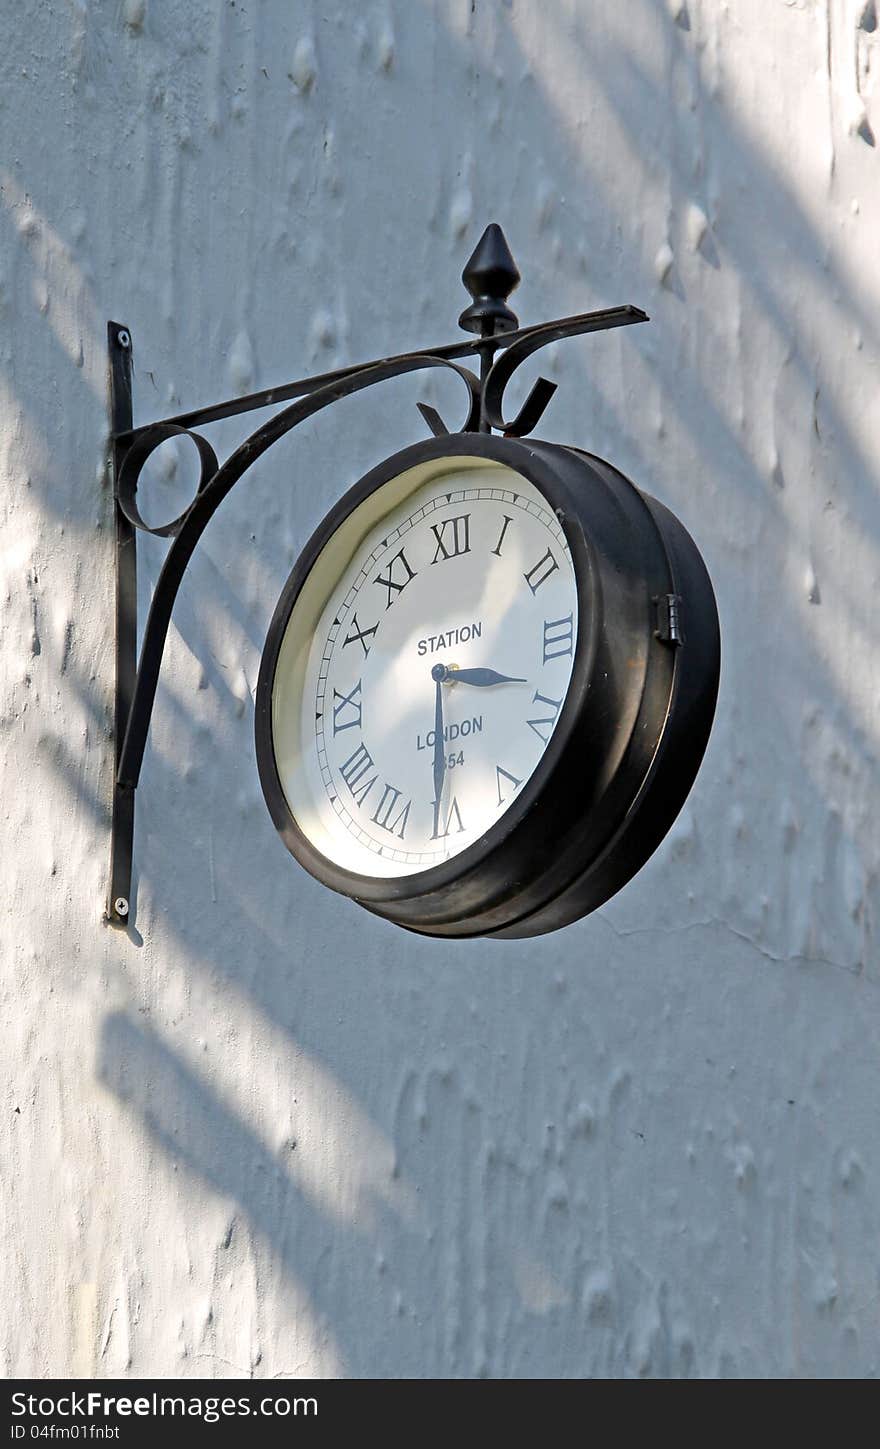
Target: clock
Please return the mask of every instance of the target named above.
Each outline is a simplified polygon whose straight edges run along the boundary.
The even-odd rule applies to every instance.
[[[720,651],[717,615],[709,576],[692,539],[672,513],[605,462],[574,447],[465,432],[416,444],[381,463],[349,490],[318,527],[286,582],[270,625],[256,693],[256,750],[262,787],[275,825],[291,854],[319,881],[393,923],[433,936],[531,937],[568,924],[598,907],[631,878],[662,840],[692,785],[709,735],[718,685]]]

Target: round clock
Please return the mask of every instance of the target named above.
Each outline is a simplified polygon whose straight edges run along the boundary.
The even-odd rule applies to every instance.
[[[270,626],[256,692],[256,744],[261,783],[274,821],[289,851],[316,879],[390,921],[430,935],[524,937],[555,929],[591,912],[633,876],[663,838],[691,787],[707,741],[716,700],[720,652],[717,615],[710,581],[694,542],[672,514],[599,458],[559,445],[468,432],[420,443],[381,463],[347,493],[321,523],[287,581]]]

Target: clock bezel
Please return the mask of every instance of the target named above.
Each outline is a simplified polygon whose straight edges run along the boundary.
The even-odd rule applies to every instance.
[[[345,493],[322,519],[298,558],[284,586],[271,619],[261,661],[255,701],[255,740],[259,775],[270,815],[287,849],[308,872],[331,889],[384,913],[396,903],[416,903],[422,898],[437,898],[459,886],[491,861],[497,872],[505,870],[504,858],[521,826],[544,797],[582,716],[590,692],[595,658],[603,621],[600,577],[593,545],[572,505],[569,490],[558,474],[527,442],[481,433],[465,433],[429,439],[409,446],[379,463]],[[406,473],[448,461],[451,469],[468,460],[499,463],[519,474],[538,490],[558,519],[569,547],[577,599],[577,627],[571,674],[557,723],[532,774],[498,820],[480,838],[446,861],[400,876],[377,876],[350,870],[324,854],[298,823],[279,776],[274,745],[272,715],[275,676],[284,639],[302,590],[337,531],[364,502]],[[423,477],[414,481],[412,491],[432,480]],[[328,599],[336,583],[333,579],[326,590]]]

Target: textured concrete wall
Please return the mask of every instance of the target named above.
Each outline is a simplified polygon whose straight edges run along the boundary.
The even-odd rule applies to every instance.
[[[880,282],[877,265],[880,37],[873,0],[363,0],[50,0],[6,9],[0,68],[0,638],[2,1121],[2,1366],[17,1374],[312,1375],[863,1374],[880,1368],[880,1057],[878,684]],[[448,945],[411,938],[331,896],[293,865],[276,838],[259,790],[252,744],[252,701],[264,628],[304,537],[343,488],[384,454],[422,435],[418,397],[459,416],[456,379],[408,379],[334,409],[269,454],[212,523],[178,602],[140,794],[135,927],[120,935],[101,925],[108,845],[113,657],[111,511],[104,479],[106,318],[133,328],[137,420],[338,363],[456,336],[461,263],[489,219],[504,224],[525,279],[515,300],[524,321],[630,300],[651,312],[651,326],[565,344],[540,366],[561,384],[541,432],[603,453],[677,509],[698,538],[716,583],[726,647],[717,725],[695,790],[672,835],[631,887],[591,919],[538,943]],[[155,471],[151,516],[173,515],[190,493],[192,458],[172,450]],[[163,554],[151,539],[141,553],[144,602]],[[240,436],[233,423],[216,429],[220,449]]]

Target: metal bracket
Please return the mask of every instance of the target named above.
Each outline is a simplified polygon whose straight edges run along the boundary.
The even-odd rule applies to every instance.
[[[404,373],[440,367],[454,371],[466,385],[469,408],[460,432],[497,430],[509,436],[525,436],[536,425],[557,385],[539,377],[519,412],[508,422],[503,417],[504,391],[518,365],[535,351],[559,339],[648,321],[646,313],[630,305],[582,314],[521,329],[505,301],[521,279],[501,229],[495,224],[487,228],[461,275],[473,301],[459,318],[462,328],[476,335],[468,340],[351,366],[205,407],[134,428],[132,408],[132,337],[126,325],[108,322],[110,435],[109,465],[113,487],[116,565],[116,674],[114,724],[115,770],[112,807],[110,879],[105,921],[123,928],[133,919],[132,876],[135,798],[173,605],[189,561],[207,523],[225,497],[261,454],[305,419],[346,396]],[[188,436],[197,448],[202,468],[195,498],[181,516],[161,526],[148,526],[137,505],[137,482],[148,457],[159,444],[174,436]],[[137,576],[136,535],[139,530],[171,539],[146,620],[139,664],[137,660]],[[221,465],[207,438],[192,429],[275,404],[286,404],[244,440]],[[436,409],[419,403],[423,419],[436,435],[449,431]],[[475,356],[480,358],[480,378],[456,360]]]
[[[120,435],[128,433],[132,426],[132,346],[130,330],[110,321],[108,325],[110,438],[109,465],[113,487],[116,567],[115,611],[116,659],[114,722],[114,754],[115,764],[111,827],[111,864],[106,919],[114,924],[125,925],[130,915],[135,799],[134,788],[119,781],[119,767],[122,743],[130,715],[137,674],[137,565],[135,528],[120,508],[118,483],[127,448]]]

